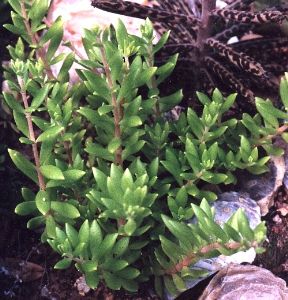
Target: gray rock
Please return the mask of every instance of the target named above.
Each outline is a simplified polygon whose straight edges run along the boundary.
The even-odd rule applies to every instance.
[[[232,264],[219,271],[217,275],[211,280],[208,286],[207,286],[199,300],[262,300],[266,299],[273,300],[283,300],[288,299],[288,290],[285,281],[277,277],[267,270],[259,267],[248,265],[236,265]]]
[[[269,165],[269,171],[261,175],[255,175],[247,173],[239,175],[238,181],[241,186],[239,192],[243,194],[247,194],[256,201],[260,208],[262,217],[268,213],[270,207],[274,205],[274,197],[280,187],[282,186],[285,172],[285,163],[283,157],[276,157],[272,156]]]
[[[240,208],[243,208],[249,220],[250,226],[254,229],[261,221],[260,209],[256,202],[253,198],[241,193],[233,192],[227,192],[219,195],[217,200],[212,205],[215,209],[215,216],[214,220],[220,225],[223,225],[231,216],[234,213]]]

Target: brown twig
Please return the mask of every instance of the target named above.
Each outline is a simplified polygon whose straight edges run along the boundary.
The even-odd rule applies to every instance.
[[[107,59],[105,51],[105,50],[101,45],[100,50],[103,64],[108,83],[111,93],[113,109],[114,119],[114,137],[121,139],[121,131],[120,124],[122,111],[121,113],[121,103],[124,101],[119,101],[119,105],[117,102],[117,98],[116,95],[114,91],[114,86],[113,82],[109,65]],[[121,146],[116,150],[115,155],[115,164],[122,166],[123,165],[122,156],[122,148]],[[101,43],[101,41],[99,38],[98,42]]]
[[[148,57],[147,62],[149,67],[153,67],[154,66],[153,53],[152,55],[153,47],[151,44],[148,50]],[[158,99],[157,99],[154,110],[155,110],[156,119],[157,117],[158,119],[161,115],[160,107]],[[151,79],[151,85],[154,90],[158,89],[157,88],[157,84],[156,79],[154,74]]]
[[[38,183],[41,190],[45,190],[46,189],[45,182],[43,176],[40,171],[40,162],[37,144],[36,141],[33,125],[31,113],[27,112],[25,112],[25,114],[27,121],[29,133],[29,138],[32,143],[32,147],[33,155],[36,167],[36,170],[38,178]],[[25,86],[23,80],[20,76],[17,76],[18,83],[20,87],[21,91],[20,91],[25,110],[27,110],[29,107],[28,101],[28,97],[26,93]]]
[[[256,144],[255,142],[254,147],[256,147],[261,146],[263,142],[267,141],[271,141],[274,138],[282,134],[288,130],[288,125],[284,124],[286,125],[283,125],[276,130],[275,134],[268,135],[263,137],[256,141]]]
[[[25,2],[22,0],[21,2],[20,0],[21,12],[26,30],[28,35],[31,39],[32,44],[37,45],[39,42],[39,38],[37,34],[32,32],[31,27],[29,22],[29,18],[27,14],[25,6]],[[53,80],[55,80],[56,79],[52,72],[51,68],[47,62],[45,56],[45,50],[42,48],[38,48],[36,51],[36,55],[38,59],[41,59],[44,65],[44,67],[49,78]]]
[[[216,0],[203,0],[202,3],[202,11],[201,24],[199,28],[199,31],[197,39],[197,46],[199,50],[199,53],[203,53],[204,43],[207,38],[211,35],[212,24],[211,17],[211,13],[216,7]]]
[[[188,266],[190,265],[200,256],[207,254],[207,253],[220,248],[224,247],[228,249],[235,250],[241,247],[242,245],[241,243],[237,242],[230,242],[223,244],[216,242],[214,242],[214,243],[206,245],[199,250],[198,253],[192,253],[188,255],[183,259],[172,267],[164,271],[165,273],[171,275],[180,272],[183,268]],[[252,243],[251,246],[253,247],[257,247],[257,243]]]

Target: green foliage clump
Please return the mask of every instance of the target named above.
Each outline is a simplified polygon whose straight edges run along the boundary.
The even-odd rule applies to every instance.
[[[283,133],[288,128],[279,125],[279,120],[287,119],[287,114],[273,106],[271,102],[257,99],[258,114],[252,117],[244,113],[242,120],[231,119],[223,120],[223,116],[235,102],[236,93],[226,98],[216,89],[211,98],[198,92],[199,101],[204,105],[201,116],[191,109],[181,114],[178,120],[169,123],[164,115],[182,100],[182,91],[177,91],[169,96],[162,97],[159,86],[171,73],[176,65],[177,55],[171,57],[164,65],[155,67],[153,55],[163,47],[170,33],[165,33],[157,44],[153,44],[153,27],[148,19],[141,28],[141,37],[128,34],[122,22],[103,31],[98,28],[84,31],[83,44],[88,58],[82,58],[72,51],[67,54],[56,52],[61,44],[73,49],[72,45],[63,40],[63,23],[60,17],[49,27],[41,22],[49,6],[49,1],[37,0],[28,3],[20,0],[8,0],[13,9],[13,25],[6,25],[7,29],[20,36],[15,47],[9,46],[11,61],[4,74],[11,92],[4,92],[5,101],[12,111],[16,125],[23,135],[20,142],[31,147],[31,159],[17,151],[9,149],[11,158],[17,167],[37,185],[34,191],[23,186],[22,193],[24,201],[16,207],[16,214],[33,216],[27,224],[32,229],[45,225],[41,240],[48,243],[63,258],[54,266],[58,269],[68,268],[72,263],[85,275],[86,281],[91,288],[96,288],[100,280],[104,280],[108,287],[136,292],[140,283],[154,277],[156,290],[161,296],[164,286],[173,295],[185,290],[185,281],[203,275],[191,267],[200,259],[230,254],[253,247],[258,251],[262,251],[261,244],[265,238],[265,227],[263,222],[252,230],[243,211],[238,210],[222,228],[214,222],[214,212],[208,203],[218,198],[206,185],[232,184],[236,182],[234,172],[238,169],[246,169],[257,174],[266,172],[270,153],[281,154],[281,150],[272,146],[272,138]],[[79,81],[72,86],[69,82],[69,71],[75,61],[81,66],[77,70]],[[288,79],[284,78],[281,85],[281,94],[284,106],[288,109]],[[50,68],[57,63],[63,64],[57,73]],[[197,223],[186,223],[194,216],[198,219]],[[30,52],[24,52],[24,41],[29,46]]]

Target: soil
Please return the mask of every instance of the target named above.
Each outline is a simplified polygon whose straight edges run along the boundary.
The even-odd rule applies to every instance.
[[[276,275],[283,279],[288,283],[288,192],[281,188],[276,197],[274,206],[270,208],[269,213],[265,216],[264,220],[266,221],[267,229],[267,240],[263,246],[266,250],[263,254],[257,256],[255,264],[269,270]]]

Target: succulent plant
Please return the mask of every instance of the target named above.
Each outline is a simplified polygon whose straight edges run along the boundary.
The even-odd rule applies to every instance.
[[[282,121],[287,120],[288,102],[288,74],[281,80],[280,93],[285,112],[277,108],[268,100],[256,99],[256,107],[259,113],[253,117],[245,113],[241,119],[223,117],[235,102],[236,93],[225,98],[217,88],[210,97],[201,92],[196,93],[203,108],[198,114],[191,108],[181,114],[176,122],[167,122],[164,114],[182,101],[181,90],[164,97],[160,86],[170,75],[177,63],[177,54],[160,66],[155,66],[155,55],[167,42],[169,34],[164,34],[157,43],[153,45],[154,33],[152,24],[148,19],[140,29],[141,36],[130,35],[122,22],[103,31],[98,27],[85,30],[82,41],[87,55],[83,58],[73,51],[67,54],[57,52],[62,44],[68,45],[63,39],[63,22],[60,16],[52,25],[42,21],[50,5],[50,0],[8,0],[13,9],[11,23],[4,27],[20,36],[16,44],[8,48],[11,59],[4,72],[8,88],[3,94],[6,103],[13,112],[14,121],[22,136],[19,140],[30,152],[23,153],[10,149],[9,154],[15,166],[34,182],[33,188],[22,187],[23,201],[14,209],[19,215],[32,215],[27,225],[31,229],[43,227],[41,239],[62,257],[54,267],[62,270],[73,264],[84,274],[86,282],[91,288],[96,288],[101,279],[113,290],[123,288],[136,293],[139,283],[155,279],[155,288],[159,295],[164,295],[164,288],[173,296],[186,289],[185,282],[204,274],[193,267],[198,260],[221,255],[228,255],[251,248],[261,252],[266,229],[263,221],[253,229],[243,209],[237,210],[222,227],[215,220],[216,211],[209,204],[217,198],[212,187],[235,184],[236,178],[235,170],[244,169],[256,174],[266,172],[270,154],[282,154],[283,150],[273,146],[273,139],[281,135],[287,142],[287,124]],[[78,63],[79,82],[72,84],[69,80],[69,73],[74,62]],[[61,69],[56,73],[50,67],[59,62]],[[194,216],[199,221],[189,223]]]

